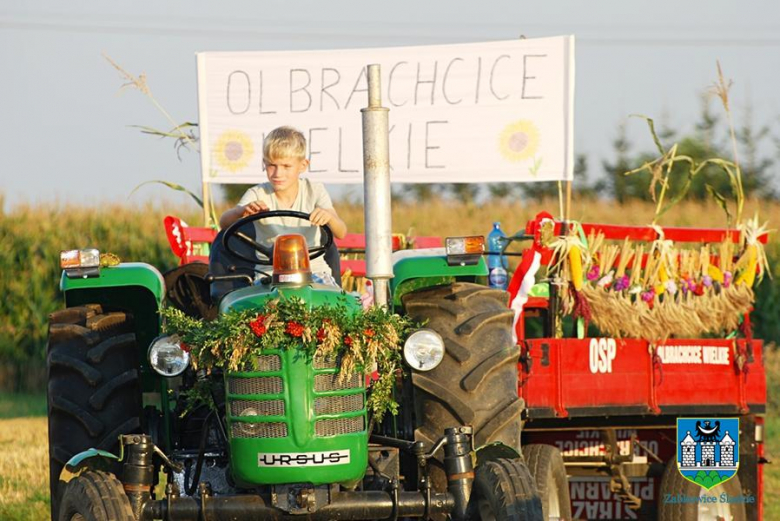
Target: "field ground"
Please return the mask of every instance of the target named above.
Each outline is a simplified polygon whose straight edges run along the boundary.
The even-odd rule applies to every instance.
[[[0,520],[37,521],[48,518],[49,512],[47,457],[47,428],[45,415],[45,397],[38,395],[21,395],[0,394],[0,419],[0,437]],[[769,406],[766,424],[767,456],[774,464],[764,465],[765,479],[765,520],[780,519],[780,352],[775,348],[767,353],[766,366],[769,397]]]

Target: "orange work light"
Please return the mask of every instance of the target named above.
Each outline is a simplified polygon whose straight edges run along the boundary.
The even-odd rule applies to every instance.
[[[285,284],[302,285],[311,283],[311,270],[308,250],[305,238],[299,234],[279,235],[275,242],[273,257],[273,284]]]

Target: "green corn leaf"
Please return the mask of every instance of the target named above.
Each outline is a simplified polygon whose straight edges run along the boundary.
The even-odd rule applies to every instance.
[[[134,188],[130,194],[131,197],[138,189],[147,184],[155,183],[164,185],[174,190],[186,193],[197,203],[199,207],[204,208],[203,202],[198,196],[186,188],[178,184],[161,180],[151,180],[142,183],[138,185]]]
[[[653,119],[644,115],[638,114],[633,114],[629,117],[637,117],[643,119],[647,122],[654,142],[659,152],[662,156],[666,154],[666,152],[660,141],[660,140],[655,130],[654,121]]]
[[[707,191],[713,198],[720,207],[722,208],[726,215],[728,224],[732,222],[732,217],[728,207],[726,198],[722,194],[718,193],[714,187],[709,184],[704,184]]]

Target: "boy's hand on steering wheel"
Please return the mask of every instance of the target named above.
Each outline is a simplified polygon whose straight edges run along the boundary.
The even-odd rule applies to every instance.
[[[263,202],[255,201],[243,206],[243,211],[241,215],[242,218],[251,215],[265,211],[269,211],[269,207]]]
[[[329,210],[321,208],[315,208],[311,213],[309,217],[310,222],[315,225],[320,226],[326,225],[330,223],[334,216]]]

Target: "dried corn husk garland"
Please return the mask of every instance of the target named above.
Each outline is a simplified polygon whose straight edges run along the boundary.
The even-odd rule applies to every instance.
[[[679,338],[695,338],[707,333],[726,333],[738,328],[744,315],[751,310],[754,299],[753,286],[769,268],[760,238],[767,233],[766,225],[759,226],[756,218],[741,226],[742,235],[741,248],[728,241],[714,245],[702,245],[696,248],[679,248],[664,238],[662,228],[657,228],[660,237],[651,244],[634,244],[627,239],[620,245],[606,243],[602,235],[590,235],[587,247],[574,234],[553,242],[557,261],[553,266],[559,276],[571,284],[563,293],[563,312],[572,313],[582,306],[580,300],[584,298],[593,321],[603,333],[616,337],[633,337],[663,340],[671,336]]]

